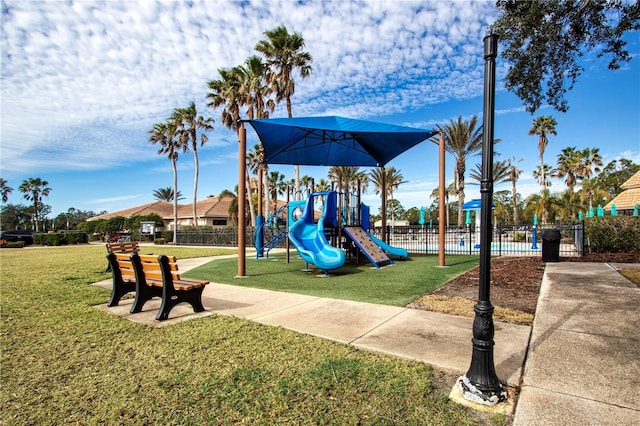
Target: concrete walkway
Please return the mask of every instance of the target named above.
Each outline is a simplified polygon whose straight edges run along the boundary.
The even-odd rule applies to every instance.
[[[640,368],[640,289],[618,274],[611,265],[595,263],[547,263],[533,327],[495,322],[495,364],[498,377],[512,387],[521,387],[514,418],[514,425],[640,424],[640,401],[634,387]],[[206,287],[203,297],[205,312],[195,314],[189,305],[178,305],[171,313],[170,320],[159,322],[154,320],[160,301],[154,299],[146,304],[143,313],[129,314],[131,299],[122,301],[120,306],[111,308],[101,305],[96,308],[154,327],[171,325],[177,322],[215,314],[235,316],[268,325],[277,326],[402,358],[422,361],[449,373],[463,376],[469,368],[471,357],[472,319],[413,309],[348,301],[212,283]],[[191,269],[214,258],[179,260],[181,271]],[[110,289],[111,280],[95,283]],[[514,402],[511,397],[506,412],[512,412]]]
[[[615,267],[630,267],[630,265],[611,265],[599,263],[547,263],[537,308],[521,389],[515,413],[514,425],[640,425],[640,398],[638,394],[638,381],[640,373],[640,289],[615,271]]]

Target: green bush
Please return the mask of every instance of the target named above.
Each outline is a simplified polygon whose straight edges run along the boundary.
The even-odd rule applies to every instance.
[[[25,242],[23,241],[17,241],[13,242],[7,242],[7,243],[0,246],[0,247],[5,248],[21,248],[25,247]]]
[[[89,239],[87,234],[83,232],[57,232],[55,233],[43,233],[33,234],[34,245],[35,244],[50,246],[56,246],[72,244],[88,243]]]
[[[166,243],[170,243],[173,242],[173,231],[171,230],[165,230],[161,232],[161,237]]]
[[[165,243],[165,239],[163,238],[157,238],[154,240],[154,244],[159,245],[164,245]]]
[[[640,218],[632,216],[606,216],[590,218],[585,221],[585,241],[587,252],[592,253],[635,252],[640,254]]]

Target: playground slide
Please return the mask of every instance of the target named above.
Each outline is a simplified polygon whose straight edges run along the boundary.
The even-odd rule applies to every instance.
[[[345,263],[345,254],[341,249],[331,246],[324,235],[324,219],[327,213],[333,207],[335,210],[335,192],[333,192],[334,203],[330,203],[331,192],[325,193],[311,194],[308,199],[302,217],[290,225],[289,234],[289,238],[299,254],[305,262],[312,263],[318,268],[325,271],[340,268]],[[313,202],[314,196],[322,194],[326,196],[325,205],[322,216],[316,225],[314,222],[314,215]]]
[[[406,260],[409,256],[407,250],[403,248],[394,247],[387,244],[383,241],[375,237],[371,233],[367,232],[369,236],[381,249],[389,255],[395,256]]]

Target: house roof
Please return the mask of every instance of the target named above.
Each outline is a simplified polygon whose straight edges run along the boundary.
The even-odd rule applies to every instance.
[[[604,208],[606,210],[611,210],[612,204],[615,204],[616,210],[633,210],[635,205],[640,205],[640,171],[639,171],[621,185],[622,192],[612,199]]]
[[[162,217],[173,214],[173,205],[171,202],[161,201],[156,201],[150,203],[114,212],[96,216],[89,218],[88,221],[95,220],[108,219],[120,216],[124,217],[139,216],[144,216],[152,214],[157,214]]]
[[[630,178],[621,185],[621,189],[625,190],[630,189],[636,188],[640,188],[640,171],[638,171]]]
[[[126,209],[89,218],[88,220],[93,220],[108,219],[120,216],[124,217],[141,216],[156,214],[164,219],[173,220],[173,203],[164,201],[156,201],[150,203]],[[232,201],[232,197],[211,197],[197,202],[197,216],[201,218],[204,217],[228,217],[228,213],[229,207]],[[188,204],[184,205],[178,204],[178,218],[189,218],[193,216],[193,204]]]

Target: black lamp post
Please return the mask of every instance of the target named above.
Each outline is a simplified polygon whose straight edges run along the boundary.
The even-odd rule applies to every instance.
[[[493,314],[494,308],[490,301],[490,272],[492,228],[491,208],[493,192],[493,154],[495,95],[495,60],[497,56],[498,36],[493,34],[484,38],[484,56],[485,62],[483,128],[482,163],[481,196],[481,205],[479,291],[478,301],[474,308],[475,314],[473,325],[473,336],[472,340],[473,350],[471,364],[465,376],[458,381],[465,399],[487,405],[492,405],[506,400],[507,396],[503,386],[496,375],[494,361],[494,331]]]

